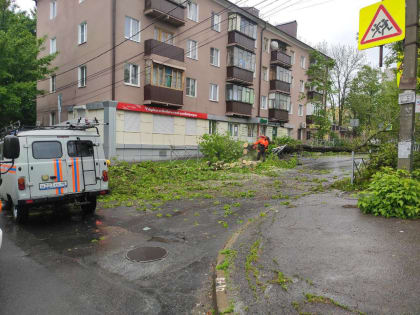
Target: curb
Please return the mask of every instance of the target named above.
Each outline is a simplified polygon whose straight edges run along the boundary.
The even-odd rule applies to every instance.
[[[216,266],[220,264],[224,261],[225,255],[219,253],[217,257],[217,261],[215,267],[215,273],[216,277],[214,278],[215,298],[216,314],[223,314],[223,310],[228,309],[230,305],[228,297],[226,279],[224,270],[217,270]],[[240,235],[250,224],[254,222],[254,221],[248,221],[235,232],[233,234],[227,241],[225,245],[221,251],[228,249],[231,249]]]

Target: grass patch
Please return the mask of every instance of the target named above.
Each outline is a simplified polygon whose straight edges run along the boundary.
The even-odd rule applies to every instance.
[[[261,241],[260,239],[257,239],[252,245],[248,254],[246,258],[245,266],[246,278],[248,282],[250,288],[256,293],[257,287],[253,283],[251,279],[251,275],[253,276],[257,285],[263,285],[263,284],[259,279],[260,270],[254,265],[259,259],[259,252]]]
[[[287,284],[292,283],[292,281],[290,278],[286,277],[285,277],[283,273],[279,271],[275,271],[275,272],[277,275],[278,276],[274,279],[270,281],[270,283],[277,284],[281,286],[284,291],[287,291],[288,289]]]
[[[230,272],[232,269],[234,265],[235,260],[237,255],[237,251],[230,249],[225,249],[220,252],[220,254],[224,255],[224,261],[219,264],[216,267],[217,270],[223,270],[225,274],[225,275],[228,279],[230,275]]]

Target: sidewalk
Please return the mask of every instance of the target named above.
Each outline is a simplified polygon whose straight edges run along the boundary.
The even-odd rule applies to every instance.
[[[295,202],[296,208],[289,208],[278,203],[272,208],[268,215],[254,222],[238,238],[232,248],[238,251],[227,287],[228,298],[234,305],[235,313],[246,314],[296,314],[301,313],[334,314],[364,313],[373,314],[420,314],[420,221],[407,221],[363,215],[355,206],[357,201],[353,198],[340,196],[339,192],[334,191],[303,197]]]

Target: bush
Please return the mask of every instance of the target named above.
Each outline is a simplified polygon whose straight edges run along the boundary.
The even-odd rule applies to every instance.
[[[205,159],[210,162],[214,163],[218,161],[227,162],[232,162],[238,160],[243,154],[243,143],[232,139],[227,135],[214,134],[210,135],[206,134],[201,137],[199,144],[200,149],[203,154]]]
[[[408,172],[401,170],[396,171],[388,167],[372,176],[372,180],[369,187],[358,201],[358,205],[363,213],[369,213],[386,217],[411,218],[416,218],[420,217],[420,181],[410,176]],[[419,175],[416,171],[415,176]]]

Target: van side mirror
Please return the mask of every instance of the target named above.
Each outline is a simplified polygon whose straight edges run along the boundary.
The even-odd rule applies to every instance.
[[[18,158],[20,154],[20,146],[19,139],[17,136],[13,136],[9,135],[4,138],[3,151],[3,155],[5,159],[11,159],[13,160]]]

